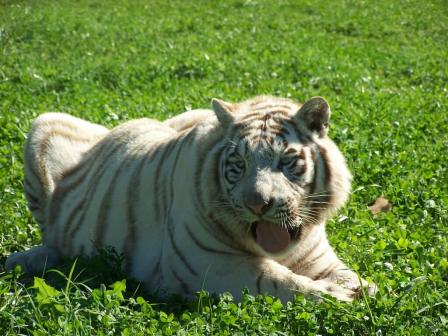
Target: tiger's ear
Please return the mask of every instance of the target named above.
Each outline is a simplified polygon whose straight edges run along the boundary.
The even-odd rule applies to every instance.
[[[298,111],[296,114],[295,119],[306,126],[310,131],[317,133],[319,137],[323,137],[327,134],[329,123],[331,111],[328,102],[322,97],[313,97],[304,103],[302,107]]]
[[[212,104],[213,110],[215,114],[222,126],[226,127],[230,124],[234,122],[235,119],[234,114],[234,105],[230,103],[214,98],[212,100]]]

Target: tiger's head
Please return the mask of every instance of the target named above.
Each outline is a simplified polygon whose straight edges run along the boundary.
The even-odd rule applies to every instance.
[[[330,109],[326,99],[319,97],[312,98],[302,105],[286,99],[262,96],[237,104],[233,104],[214,99],[212,103],[215,114],[224,131],[226,144],[219,160],[219,172],[222,195],[249,240],[269,254],[277,254],[285,252],[300,240],[301,228],[306,225],[318,225],[323,223],[333,212],[344,204],[349,194],[351,177],[342,155],[335,144],[327,136],[330,114]]]

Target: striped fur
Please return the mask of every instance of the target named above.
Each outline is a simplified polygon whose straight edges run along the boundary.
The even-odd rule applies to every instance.
[[[349,193],[351,176],[337,147],[326,135],[330,110],[324,98],[316,97],[302,105],[286,99],[261,96],[238,104],[213,100],[213,110],[199,110],[187,112],[164,122],[147,119],[134,120],[110,130],[64,114],[51,113],[42,115],[34,122],[25,151],[25,192],[32,212],[43,232],[43,245],[10,255],[7,262],[7,269],[19,263],[29,272],[38,272],[57,263],[60,256],[92,255],[100,248],[111,246],[124,255],[129,274],[142,282],[148,289],[190,295],[203,287],[212,292],[230,291],[237,299],[245,286],[253,293],[270,293],[286,300],[292,299],[295,292],[312,294],[327,293],[339,299],[349,301],[360,291],[358,277],[339,260],[329,245],[325,234],[325,221],[344,204]],[[374,287],[363,282],[372,291]]]

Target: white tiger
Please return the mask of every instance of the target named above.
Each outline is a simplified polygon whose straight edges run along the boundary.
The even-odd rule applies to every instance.
[[[202,288],[211,292],[231,292],[237,300],[245,286],[254,294],[266,292],[290,301],[297,292],[313,295],[327,294],[349,302],[361,291],[358,276],[339,260],[327,241],[324,222],[346,202],[350,189],[351,175],[338,148],[327,136],[330,111],[328,103],[321,97],[312,98],[303,105],[283,98],[260,96],[240,103],[233,104],[213,99],[213,110],[198,110],[185,113],[164,122],[148,119],[140,119],[128,122],[111,130],[65,114],[57,113],[43,114],[34,121],[25,149],[25,191],[29,206],[42,231],[43,244],[26,251],[14,253],[7,260],[7,270],[19,263],[26,272],[35,273],[56,265],[61,256],[92,255],[100,248],[111,246],[125,257],[125,266],[130,275],[143,283],[150,290],[191,295]],[[361,280],[363,286],[371,293],[375,291],[375,286]]]

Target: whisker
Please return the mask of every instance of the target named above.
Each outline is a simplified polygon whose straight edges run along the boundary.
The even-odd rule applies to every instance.
[[[308,211],[312,212],[310,211],[316,212],[324,210],[328,210],[327,209],[326,207],[313,207],[311,208],[298,210],[301,211]]]
[[[325,204],[323,205],[333,204],[332,202],[318,201],[310,201],[309,204]]]
[[[317,193],[315,194],[310,194],[303,197],[305,199],[314,198],[327,197],[332,195],[333,194],[325,193]]]

